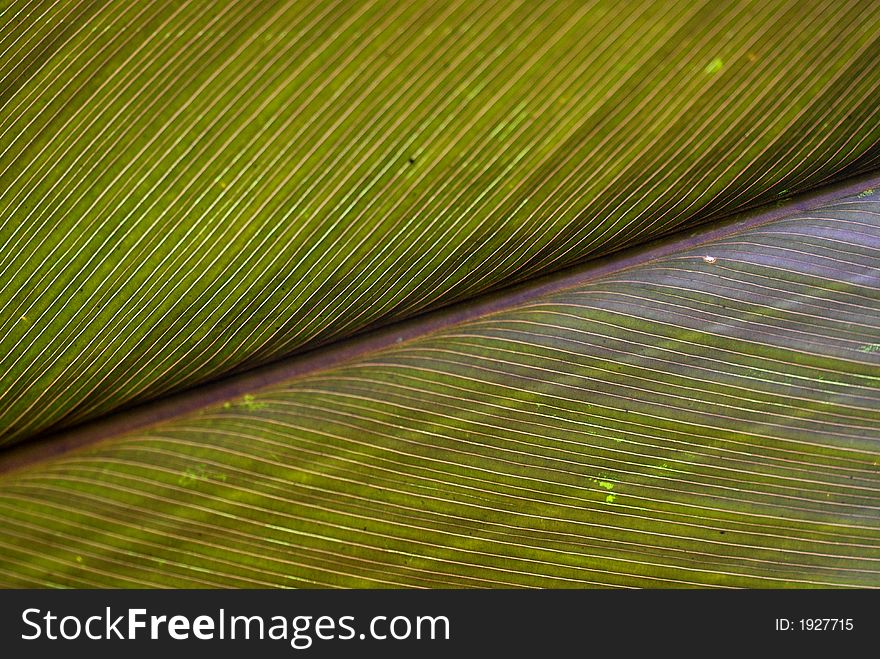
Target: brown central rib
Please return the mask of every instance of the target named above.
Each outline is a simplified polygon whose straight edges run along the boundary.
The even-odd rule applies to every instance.
[[[197,386],[183,392],[152,400],[58,432],[42,435],[0,453],[0,475],[22,468],[134,431],[307,374],[332,368],[367,354],[483,316],[502,311],[540,297],[584,284],[606,275],[637,266],[647,262],[801,212],[807,211],[870,188],[880,188],[880,174],[874,173],[801,194],[776,205],[759,207],[706,226],[686,230],[518,285],[454,304],[282,359],[273,363]]]

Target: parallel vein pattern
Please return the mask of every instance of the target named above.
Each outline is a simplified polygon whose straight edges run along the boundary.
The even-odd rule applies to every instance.
[[[0,479],[0,583],[7,586],[663,586],[760,587],[880,585],[880,204],[868,193],[657,260],[366,356],[351,364],[311,375],[11,474]]]
[[[877,3],[790,0],[770,2],[454,1],[194,1],[90,2],[21,0],[0,9],[0,443],[7,444],[261,363],[654,237],[665,232],[870,168],[880,158],[880,14]]]

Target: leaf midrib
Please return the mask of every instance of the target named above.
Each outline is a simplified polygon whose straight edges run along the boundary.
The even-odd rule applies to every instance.
[[[352,362],[366,354],[377,352],[475,319],[504,311],[550,294],[577,287],[610,274],[624,271],[699,245],[725,238],[797,213],[807,212],[839,199],[880,186],[880,173],[876,171],[803,192],[786,199],[747,210],[696,226],[689,226],[664,236],[596,257],[588,258],[585,262],[512,285],[474,296],[400,320],[358,331],[349,336],[298,352],[264,365],[212,379],[183,391],[151,399],[134,405],[119,407],[107,414],[66,428],[38,433],[16,445],[0,449],[0,475],[26,468],[95,444],[135,431],[296,378]]]

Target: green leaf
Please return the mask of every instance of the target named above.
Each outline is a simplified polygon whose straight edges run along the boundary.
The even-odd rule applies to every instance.
[[[5,445],[75,423],[541,274],[869,167],[878,160],[880,15],[859,4],[798,2],[720,3],[514,2],[412,3],[144,2],[12,4],[3,13],[3,105],[0,114],[0,299],[0,432]]]
[[[880,586],[880,463],[876,444],[880,417],[880,354],[868,348],[880,342],[880,202],[853,197],[803,215],[744,230],[734,225],[731,235],[597,278],[592,266],[569,277],[555,293],[526,288],[495,302],[505,308],[467,321],[423,319],[410,326],[422,335],[397,343],[392,327],[346,364],[291,376],[286,381],[51,459],[31,448],[29,467],[8,473],[0,486],[4,554],[0,574],[7,585],[72,586],[751,586]]]
[[[869,173],[880,161],[880,13],[862,3],[764,2],[178,2],[14,2],[0,8],[0,516],[0,586],[676,586],[823,587],[880,586],[880,208]]]

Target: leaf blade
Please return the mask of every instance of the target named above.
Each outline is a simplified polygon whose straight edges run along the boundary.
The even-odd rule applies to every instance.
[[[880,214],[877,201],[867,194],[762,225],[478,318],[243,397],[7,475],[0,482],[0,504],[9,523],[0,533],[5,552],[0,571],[11,585],[631,586],[880,587],[877,441],[880,322],[878,311]]]
[[[876,16],[857,3],[824,6],[784,2],[722,9],[712,2],[662,5],[425,3],[399,6],[217,2],[193,7],[168,3],[71,7],[65,40],[23,78],[0,115],[0,205],[0,271],[12,282],[3,289],[0,419],[5,444],[78,422],[546,272],[751,204],[870,167],[877,159],[876,86]],[[40,34],[35,23],[33,38],[11,53],[26,65]]]

